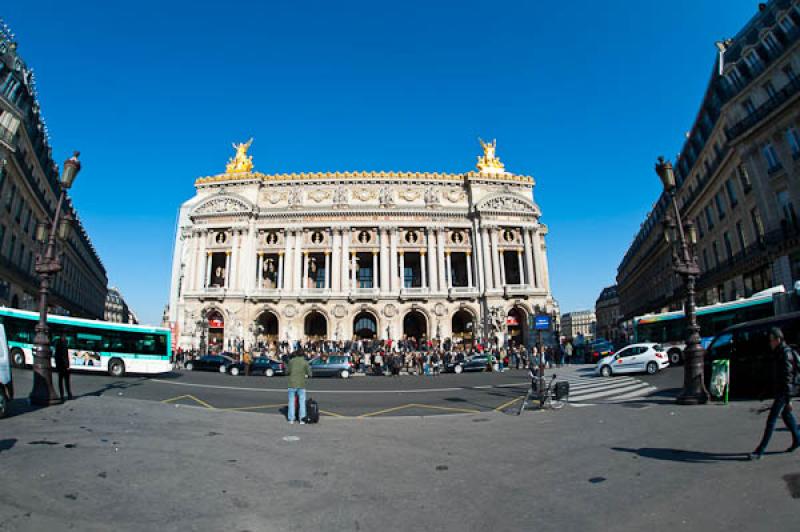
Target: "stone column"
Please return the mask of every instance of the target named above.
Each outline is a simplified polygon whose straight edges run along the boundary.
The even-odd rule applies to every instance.
[[[263,289],[263,275],[264,257],[262,252],[258,252],[257,272],[256,276],[257,282],[257,289],[259,290]]]
[[[390,292],[390,274],[391,270],[389,266],[389,234],[387,229],[379,229],[380,243],[380,292]]]
[[[231,250],[226,250],[225,255],[226,255],[225,262],[225,266],[224,289],[228,289],[230,281],[230,274],[231,254]]]
[[[330,276],[330,287],[333,292],[337,292],[341,291],[341,251],[341,228],[333,228],[332,237],[332,255],[331,259],[332,263],[332,270]]]
[[[420,251],[421,276],[422,278],[422,288],[430,288],[427,271],[426,270],[426,254],[424,249]]]
[[[304,237],[305,235],[303,230],[295,230],[295,248],[293,282],[293,288],[298,291],[302,290],[304,288],[303,273],[303,266],[304,258],[303,249]]]
[[[399,281],[398,290],[405,288],[404,283],[404,274],[405,264],[404,257],[404,253],[401,249],[399,252],[398,250],[399,258]]]
[[[525,271],[523,265],[523,250],[518,248],[517,252],[518,258],[519,280],[519,285],[525,285]]]
[[[257,265],[256,260],[256,235],[255,222],[251,219],[249,223],[247,235],[243,255],[240,259],[241,271],[240,276],[240,280],[245,291],[251,291],[255,285],[256,278],[253,273],[254,269]]]
[[[306,250],[303,254],[302,275],[300,287],[301,290],[305,290],[308,286],[308,274],[309,260],[309,256]]]
[[[277,278],[276,288],[279,290],[283,290],[284,286],[283,287],[284,275],[284,251],[279,251],[278,277]]]
[[[330,267],[330,251],[326,250],[325,253],[325,275],[324,286],[325,290],[330,289],[330,280],[331,276]]]
[[[506,285],[507,283],[505,268],[504,251],[499,251],[500,277],[500,286],[502,287]]]
[[[494,262],[491,251],[489,231],[486,227],[481,227],[482,253],[481,261],[483,265],[484,281],[484,290],[487,292],[494,288],[494,275],[493,270]]]
[[[540,247],[539,251],[540,259],[542,267],[542,286],[548,293],[550,292],[549,271],[549,267],[546,254],[546,245],[544,239],[544,234],[539,235],[540,241]]]
[[[493,287],[501,290],[504,283],[502,270],[504,261],[500,260],[500,253],[498,239],[498,227],[493,227],[490,231],[492,268],[493,272]]]
[[[294,241],[292,230],[288,229],[284,233],[284,240],[285,238],[284,247],[285,245],[284,254],[283,289],[287,291],[291,291],[293,287],[293,281],[294,269],[293,265],[294,261],[293,255]]]
[[[240,234],[240,230],[233,230],[232,254],[230,264],[231,262],[230,281],[230,288],[234,290],[238,289],[239,285],[238,280],[238,262],[239,256]]]
[[[446,285],[448,290],[453,287],[452,280],[452,267],[451,252],[447,250],[446,255]]]
[[[538,286],[536,279],[536,271],[533,265],[533,248],[531,239],[530,228],[523,228],[523,235],[525,254],[525,261],[527,269],[526,284],[532,287]]]
[[[195,235],[192,230],[186,240],[186,245],[188,249],[187,257],[187,262],[185,267],[184,276],[185,280],[183,284],[183,293],[193,290],[196,276],[194,271],[197,267],[197,249],[198,243]]]
[[[372,261],[372,279],[373,289],[379,288],[378,284],[379,280],[378,263],[378,259],[379,251],[373,249],[372,256],[373,260]]]
[[[439,228],[435,231],[436,236],[437,250],[437,256],[438,286],[440,291],[442,292],[446,291],[447,286],[449,289],[450,284],[447,280],[450,274],[449,271],[449,266],[447,266],[447,272],[445,269],[446,265],[445,258],[445,233],[443,229]],[[449,257],[446,262],[449,265]]]
[[[345,293],[349,291],[351,285],[350,281],[352,258],[349,250],[350,236],[351,232],[350,228],[346,228],[342,233],[342,255],[341,287],[341,291]]]
[[[393,292],[398,291],[401,285],[398,281],[398,277],[397,234],[397,230],[393,228],[389,230],[390,253],[389,268],[390,271],[388,291]]]
[[[207,288],[210,286],[211,275],[212,263],[212,252],[207,250],[206,255],[206,259],[205,278],[203,286]]]
[[[197,235],[199,247],[197,255],[197,265],[195,269],[196,273],[195,282],[195,290],[203,290],[206,285],[205,279],[207,278],[207,269],[206,262],[207,260],[206,245],[207,240],[205,231],[201,230]]]
[[[466,261],[467,275],[468,287],[473,287],[473,277],[472,273],[473,265],[472,263],[473,259],[473,254],[467,250],[466,255]]]
[[[435,246],[434,245],[434,231],[430,228],[426,228],[427,256],[428,262],[427,266],[428,280],[427,285],[431,291],[437,291],[438,289],[436,266]]]
[[[532,245],[533,251],[534,269],[536,276],[536,288],[542,288],[545,286],[544,281],[544,273],[542,261],[542,254],[540,236],[537,230],[534,230],[531,235]]]
[[[357,287],[356,276],[357,278],[357,271],[356,252],[352,250],[351,254],[350,265],[350,274],[351,286],[354,292]]]

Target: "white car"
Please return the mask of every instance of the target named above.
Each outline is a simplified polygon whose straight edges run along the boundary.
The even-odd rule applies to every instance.
[[[619,374],[640,372],[650,374],[654,374],[670,365],[669,358],[661,345],[653,343],[638,343],[627,346],[614,354],[602,358],[596,365],[595,374],[606,377]]]

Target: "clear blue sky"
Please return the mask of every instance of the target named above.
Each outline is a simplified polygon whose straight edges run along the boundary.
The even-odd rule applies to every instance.
[[[192,195],[195,177],[222,172],[233,142],[255,137],[251,152],[259,172],[351,170],[468,171],[480,150],[476,137],[498,138],[498,154],[510,170],[537,178],[536,199],[551,230],[548,243],[553,293],[565,311],[592,307],[603,286],[614,283],[617,264],[659,192],[660,184],[652,168],[656,155],[677,153],[697,111],[715,59],[714,41],[734,35],[758,9],[755,0],[547,1],[260,2],[160,1],[115,2],[6,1],[0,14],[17,34],[20,52],[36,71],[41,102],[59,164],[75,147],[82,151],[83,169],[73,190],[76,206],[107,268],[110,282],[118,286],[144,321],[157,323],[168,297],[175,218],[178,206]]]

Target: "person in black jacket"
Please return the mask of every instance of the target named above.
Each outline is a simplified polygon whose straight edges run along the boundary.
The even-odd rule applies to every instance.
[[[769,341],[775,360],[774,391],[775,397],[770,410],[762,440],[754,452],[749,455],[750,460],[760,459],[763,455],[771,438],[779,414],[792,436],[792,445],[786,450],[793,453],[800,445],[800,432],[795,418],[792,412],[791,399],[796,392],[794,383],[795,371],[794,350],[785,343],[784,336],[780,328],[775,327],[770,330]]]
[[[62,402],[64,401],[64,388],[66,385],[67,396],[69,400],[73,399],[71,388],[69,366],[69,357],[67,343],[62,335],[57,341],[55,348],[55,359],[56,367],[59,377],[59,390]]]

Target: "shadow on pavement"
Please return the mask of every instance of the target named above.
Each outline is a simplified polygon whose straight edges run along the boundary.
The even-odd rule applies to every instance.
[[[117,390],[123,390],[142,385],[143,379],[136,382],[117,381],[106,384],[94,391],[88,392],[75,396],[76,398],[85,397],[100,397],[107,392]]]
[[[716,453],[665,448],[641,448],[637,449],[631,448],[612,447],[612,450],[620,452],[635,454],[641,457],[659,460],[689,463],[708,463],[730,461],[748,461],[748,457],[747,453]]]
[[[15,443],[16,445],[17,439],[15,438],[11,438],[7,439],[1,439],[0,442],[0,453],[4,452],[2,451],[7,451],[14,447]]]

